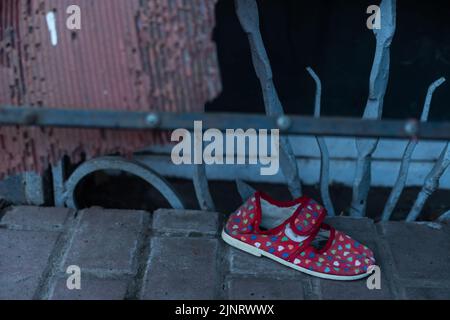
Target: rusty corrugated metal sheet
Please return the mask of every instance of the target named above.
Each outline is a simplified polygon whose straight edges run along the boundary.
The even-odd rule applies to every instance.
[[[205,102],[216,96],[220,89],[220,83],[215,48],[211,36],[214,25],[214,0],[59,0],[0,0],[0,104],[6,104],[76,108],[107,108],[134,110],[202,111]],[[166,140],[167,134],[160,133],[102,130],[54,129],[3,127],[0,131],[0,176],[26,170],[41,171],[65,155],[77,162],[83,153],[88,157],[115,152],[129,153],[146,145]],[[76,32],[66,29],[66,8],[73,3],[81,7],[82,29]],[[56,46],[52,45],[45,15],[51,11],[55,12],[58,41]]]

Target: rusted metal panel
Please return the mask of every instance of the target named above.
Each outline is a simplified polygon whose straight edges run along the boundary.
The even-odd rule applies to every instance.
[[[95,109],[116,109],[134,111],[203,111],[204,103],[216,96],[221,89],[215,47],[210,37],[214,26],[214,11],[215,1],[207,0],[37,0],[2,0],[0,6],[0,104],[4,104]],[[89,158],[116,152],[127,154],[149,144],[167,142],[167,134],[145,131],[45,128],[31,128],[1,127],[0,132],[0,175],[21,171],[40,171],[67,154],[75,162],[84,154]],[[81,30],[72,31],[66,27],[67,9],[71,5],[78,5],[81,10]],[[54,12],[57,43],[52,43],[46,16],[50,12]]]

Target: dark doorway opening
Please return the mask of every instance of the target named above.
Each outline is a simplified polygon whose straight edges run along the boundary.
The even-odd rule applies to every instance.
[[[323,81],[323,114],[331,116],[347,116],[360,117],[363,113],[367,98],[369,77],[374,55],[375,43],[373,32],[366,27],[367,7],[374,4],[371,0],[350,1],[346,0],[319,0],[315,1],[283,0],[258,0],[262,34],[272,66],[276,88],[287,113],[309,115],[313,113],[314,84],[304,68],[312,66]],[[397,31],[392,45],[391,72],[383,113],[384,118],[407,118],[420,116],[428,86],[440,77],[450,77],[450,18],[450,1],[437,0],[432,2],[416,1],[397,1]],[[216,9],[216,26],[213,37],[217,45],[223,85],[223,91],[219,97],[206,106],[207,111],[264,112],[260,87],[252,66],[248,43],[234,11],[234,0],[219,0]],[[435,93],[429,120],[450,120],[450,109],[446,107],[450,99],[450,85],[446,84]]]

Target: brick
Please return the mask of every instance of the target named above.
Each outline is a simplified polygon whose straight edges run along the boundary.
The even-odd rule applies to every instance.
[[[6,225],[12,227],[28,229],[39,229],[58,230],[62,228],[68,218],[73,212],[72,210],[65,208],[49,208],[29,206],[19,206],[17,207],[13,207],[6,212],[1,221],[1,225]]]
[[[31,299],[36,291],[50,258],[52,250],[58,238],[58,233],[54,232],[34,231],[20,231],[0,229],[0,299]]]
[[[215,235],[218,231],[218,213],[213,212],[209,212],[189,210],[172,210],[162,209],[155,212],[153,216],[153,228],[161,232],[170,232],[193,233],[198,233]]]
[[[151,252],[147,269],[142,297],[144,299],[213,299],[215,296],[215,290],[219,275],[217,268],[217,258],[218,240],[195,238],[183,238],[179,237],[169,238],[163,238],[155,237],[152,241],[151,248]]]
[[[54,291],[51,297],[52,300],[124,300],[127,291],[128,281],[124,280],[108,279],[85,279],[82,275],[81,282],[81,290],[68,290],[66,283],[66,279],[58,279]]]
[[[233,278],[228,281],[228,298],[234,300],[304,300],[304,290],[302,281],[292,281],[259,277],[257,278]]]
[[[297,277],[301,278],[303,277],[307,277],[307,275],[295,270],[285,266],[268,258],[264,257],[256,257],[241,250],[231,247],[228,248],[230,260],[230,272],[233,274],[241,274],[259,276],[264,276],[271,275],[282,276]]]
[[[405,292],[406,296],[407,299],[418,300],[449,300],[450,298],[450,288],[405,288]]]
[[[93,208],[79,212],[81,220],[76,231],[65,262],[63,272],[70,265],[76,265],[83,269],[92,269],[128,273],[134,273],[136,267],[133,262],[133,258],[137,248],[140,235],[142,232],[145,217],[148,213],[141,211],[107,210],[97,208]]]
[[[450,265],[450,227],[444,227],[440,230],[434,229],[427,226],[414,223],[396,222],[380,223],[380,229],[390,248],[393,256],[394,264],[400,278],[411,279],[422,279],[432,281],[440,281],[443,279],[447,279]]]
[[[366,283],[366,279],[355,281],[337,281],[321,279],[320,280],[321,298],[327,300],[380,300],[395,299],[394,295],[391,293],[389,285],[386,280],[382,275],[381,284],[381,289],[368,290]]]

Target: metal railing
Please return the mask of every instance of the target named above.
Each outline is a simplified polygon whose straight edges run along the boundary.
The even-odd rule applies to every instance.
[[[263,114],[227,113],[204,113],[140,112],[108,110],[76,109],[65,109],[38,107],[16,106],[0,106],[0,126],[14,125],[27,126],[75,128],[92,128],[142,130],[148,129],[171,130],[182,128],[193,130],[195,121],[202,121],[203,129],[214,128],[221,130],[232,129],[279,129],[282,134],[289,135],[338,136],[363,137],[372,138],[377,137],[407,139],[440,140],[450,140],[450,122],[420,122],[416,119],[402,120],[369,120],[354,118],[318,118],[294,115],[268,116]]]
[[[411,139],[411,144],[416,144],[418,139],[431,140],[450,140],[450,122],[421,122],[415,119],[405,120],[364,120],[352,118],[318,118],[298,116],[269,116],[258,114],[203,113],[177,113],[163,112],[155,113],[141,112],[44,108],[17,106],[0,106],[0,126],[18,125],[23,126],[78,128],[103,128],[127,130],[172,130],[180,128],[194,130],[194,121],[202,121],[203,131],[212,128],[224,131],[228,129],[279,129],[282,135],[313,135],[319,138],[325,136],[340,136],[374,138],[392,138]],[[80,179],[96,170],[107,169],[121,169],[139,176],[150,183],[156,180],[160,191],[164,183],[167,190],[164,194],[173,207],[183,208],[182,199],[167,182],[142,164],[132,163],[107,157],[90,160],[81,166],[72,176],[59,182],[64,185],[64,199],[61,203],[65,203],[71,207],[76,207],[73,193]],[[418,216],[415,212],[420,211],[428,196],[432,194],[440,176],[445,169],[445,152],[432,171],[431,181],[426,183],[417,201],[409,220],[415,220]],[[193,177],[197,195],[203,209],[211,210],[215,207],[208,189],[208,183],[203,165],[197,165]],[[323,169],[320,176],[322,200],[326,205],[330,215],[334,215],[334,209],[328,193],[329,172]],[[389,219],[404,185],[404,181],[397,182],[393,189],[395,191],[389,200],[383,214],[384,221]],[[239,180],[238,187],[243,197],[247,196],[252,188]],[[404,169],[408,164],[403,160],[400,176],[406,179],[407,173]],[[405,152],[405,158],[410,159],[412,151],[409,145]],[[325,153],[321,152],[323,163]]]
[[[400,171],[382,215],[382,220],[389,220],[405,186],[412,154],[419,139],[441,140],[450,141],[450,122],[427,122],[433,93],[446,80],[442,78],[431,84],[427,94],[423,112],[420,120],[381,120],[384,97],[389,79],[390,55],[390,46],[395,33],[396,21],[396,0],[382,0],[380,7],[383,27],[375,31],[376,43],[376,51],[369,84],[370,91],[363,119],[343,118],[320,118],[322,86],[319,76],[309,66],[307,70],[316,84],[316,96],[314,117],[295,116],[286,116],[274,85],[271,67],[260,32],[258,7],[255,0],[235,0],[237,16],[249,40],[255,70],[261,85],[267,114],[194,113],[158,113],[118,111],[43,108],[7,106],[0,107],[0,125],[10,125],[143,130],[171,130],[181,128],[193,130],[195,121],[202,121],[203,129],[213,128],[222,130],[231,129],[280,129],[280,160],[281,168],[292,197],[302,196],[302,189],[297,164],[287,135],[316,135],[321,155],[321,166],[320,185],[322,200],[330,215],[334,215],[334,209],[329,194],[329,169],[330,163],[327,146],[322,136],[344,136],[355,137],[358,154],[356,163],[352,202],[350,216],[361,217],[366,215],[367,196],[371,185],[371,166],[372,156],[377,147],[380,138],[398,138],[410,140],[403,157]],[[58,189],[64,202],[70,206],[77,206],[72,195],[78,181],[95,170],[108,168],[111,158],[100,158],[83,163],[67,180],[63,175],[64,167],[54,167],[54,188]],[[428,197],[438,188],[440,178],[450,165],[450,150],[448,142],[427,178],[406,220],[413,221],[418,218]],[[113,168],[120,168],[140,176],[151,184],[156,185],[174,207],[183,208],[182,201],[170,185],[155,172],[141,164],[116,161]],[[210,194],[204,165],[196,165],[193,176],[195,190],[201,209],[214,210],[214,203]],[[242,181],[236,183],[243,199],[253,191],[251,187]],[[440,221],[450,218],[450,213],[440,216]]]

